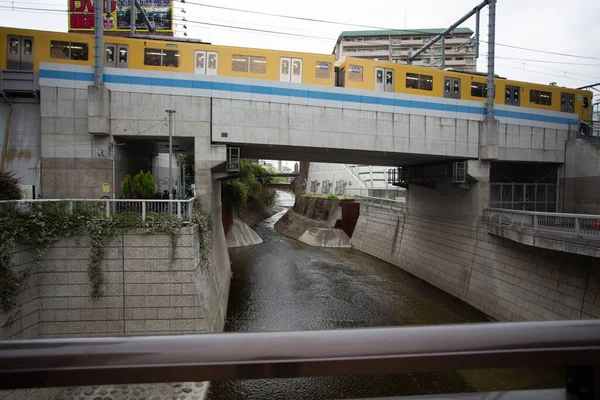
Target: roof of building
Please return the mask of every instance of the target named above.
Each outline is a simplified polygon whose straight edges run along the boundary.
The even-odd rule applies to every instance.
[[[418,35],[416,34],[430,35],[434,34],[436,35],[441,33],[447,28],[434,28],[432,29],[416,29],[394,30],[376,30],[354,31],[343,31],[340,35],[340,37],[376,36],[403,35]],[[458,34],[472,34],[474,33],[471,29],[458,27],[453,30],[453,33]]]

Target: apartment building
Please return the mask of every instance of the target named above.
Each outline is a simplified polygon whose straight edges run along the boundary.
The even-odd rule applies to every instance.
[[[413,30],[385,30],[363,31],[345,31],[340,34],[333,52],[337,59],[347,56],[400,63],[405,63],[409,53],[415,52],[445,29],[415,29]],[[475,49],[472,30],[468,28],[456,28],[453,33],[445,36],[445,68],[450,68],[467,71],[476,71]],[[441,67],[440,62],[442,47],[440,40],[429,49],[414,60],[412,65],[429,66],[438,61],[434,66]]]

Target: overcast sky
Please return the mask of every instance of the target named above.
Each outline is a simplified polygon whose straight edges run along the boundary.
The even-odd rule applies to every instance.
[[[341,31],[368,29],[358,26],[330,24],[297,20],[203,7],[197,4],[209,4],[293,16],[388,28],[411,29],[446,27],[475,6],[480,0],[448,0],[406,1],[376,0],[347,2],[316,0],[287,1],[257,0],[187,0],[185,4],[175,0],[176,36],[182,36],[185,30],[190,38],[197,38],[217,44],[314,52],[330,54]],[[566,57],[500,46],[496,48],[497,56],[530,60],[526,61],[497,58],[497,74],[515,79],[544,83],[556,82],[562,86],[576,87],[600,82],[600,0],[497,0],[497,43],[591,58]],[[26,10],[10,11],[9,6],[66,10],[67,0],[0,0],[0,25],[24,28],[63,31],[68,29],[66,12],[45,12]],[[247,31],[203,25],[202,23],[218,24],[292,33],[305,37],[253,33]],[[487,35],[487,7],[482,14],[482,34]],[[479,57],[478,70],[486,70],[486,57]],[[475,30],[475,20],[473,18],[462,25]],[[487,45],[482,44],[481,54],[487,54]],[[177,20],[183,17],[187,19],[187,24]],[[551,61],[556,63],[545,63],[536,61]]]

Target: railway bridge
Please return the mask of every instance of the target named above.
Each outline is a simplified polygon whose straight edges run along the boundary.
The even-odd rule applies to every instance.
[[[402,257],[411,257],[416,267],[438,262],[462,265],[465,253],[472,264],[474,259],[508,252],[516,238],[508,230],[496,230],[493,235],[509,237],[499,244],[492,241],[498,252],[479,254],[485,250],[478,242],[491,235],[479,225],[488,208],[524,208],[533,212],[575,212],[599,215],[600,159],[596,150],[578,139],[579,122],[574,114],[498,106],[496,120],[486,121],[484,103],[390,93],[226,77],[106,68],[103,87],[92,85],[92,68],[60,64],[40,63],[38,99],[29,100],[12,99],[12,104],[0,103],[4,131],[3,167],[25,171],[24,184],[35,185],[44,198],[99,198],[104,195],[102,182],[120,182],[125,174],[148,168],[148,155],[168,152],[169,126],[165,110],[175,110],[172,128],[174,151],[194,152],[196,190],[204,209],[213,215],[215,244],[223,245],[219,178],[231,167],[230,149],[238,149],[243,158],[256,158],[399,166],[403,175],[395,183],[410,186],[408,201],[410,217],[391,216],[380,224],[366,219],[362,232],[369,237],[378,237],[371,229],[386,230],[384,237],[392,246],[390,256],[399,256],[393,244],[399,239],[404,249]],[[457,268],[454,275],[443,268],[439,271],[423,270],[421,277],[452,293],[459,287],[458,297],[468,299],[461,282],[469,283],[463,268]],[[546,253],[538,261],[545,265],[564,259],[564,253],[540,245]],[[399,220],[411,221],[415,240],[393,236],[411,229],[400,229]],[[530,319],[531,314],[513,311],[494,314],[503,319]],[[589,272],[597,262],[593,254],[579,253]],[[528,246],[518,256],[532,258],[539,249]],[[362,243],[363,248],[380,254],[379,243]],[[503,274],[501,266],[487,264],[489,274]],[[558,314],[555,309],[535,316],[550,319]],[[375,208],[364,217],[379,218]],[[434,279],[443,270],[447,280]],[[593,307],[585,314],[600,316]],[[470,302],[482,309],[486,303]],[[559,307],[567,301],[563,292]],[[574,288],[571,297],[582,294]]]

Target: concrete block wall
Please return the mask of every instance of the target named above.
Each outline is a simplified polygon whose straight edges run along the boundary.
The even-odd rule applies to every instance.
[[[585,318],[600,318],[600,259],[531,247],[491,235],[487,231],[487,225],[475,221],[466,223],[463,219],[446,219],[436,216],[404,214],[386,208],[361,204],[361,214],[352,239],[352,245],[357,249],[389,262],[468,303],[495,319],[506,321],[574,319]],[[394,227],[394,221],[398,221],[398,226]]]
[[[18,307],[9,313],[18,317],[1,328],[2,338],[98,336],[197,333],[222,330],[226,306],[216,307],[222,298],[228,296],[228,285],[225,293],[213,300],[211,291],[217,280],[206,278],[212,274],[221,274],[215,269],[224,268],[229,272],[229,264],[219,260],[219,264],[212,262],[202,269],[198,226],[183,227],[178,234],[174,261],[172,257],[171,236],[162,234],[144,235],[124,232],[113,237],[107,245],[101,267],[105,278],[102,288],[104,295],[97,299],[90,298],[91,286],[88,278],[89,252],[89,237],[67,238],[56,241],[45,251],[41,265],[30,265],[35,249],[21,249],[12,255],[18,268],[30,267],[32,274],[28,289],[20,295]]]
[[[564,129],[553,128],[541,126],[529,126],[501,123],[498,126],[499,139],[498,156],[499,160],[512,161],[545,162],[562,163],[565,159],[565,146],[570,134],[577,134],[577,125],[571,125],[571,132],[566,124]]]
[[[561,193],[563,208],[562,212],[572,213],[593,214],[597,215],[600,214],[600,152],[594,147],[579,139],[574,139],[567,142],[565,163],[561,175]]]

